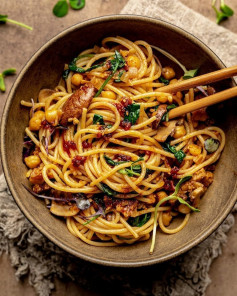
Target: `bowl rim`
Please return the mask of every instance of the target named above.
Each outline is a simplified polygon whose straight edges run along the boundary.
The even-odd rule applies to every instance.
[[[198,237],[190,241],[188,245],[184,245],[176,249],[160,258],[156,258],[153,254],[149,259],[139,260],[136,262],[122,262],[102,259],[80,253],[80,250],[77,251],[72,249],[63,242],[58,240],[55,236],[50,235],[42,226],[34,220],[33,216],[26,210],[19,197],[13,181],[8,170],[8,166],[6,154],[7,154],[5,142],[6,130],[6,126],[9,110],[15,94],[18,85],[27,70],[42,53],[57,40],[74,31],[93,24],[100,23],[105,23],[109,21],[121,21],[126,20],[139,21],[167,27],[172,30],[181,35],[200,47],[211,56],[217,65],[221,68],[226,67],[220,59],[207,45],[194,35],[179,27],[163,20],[140,15],[126,14],[113,14],[89,19],[69,27],[48,40],[36,51],[26,63],[18,75],[10,91],[4,107],[1,123],[1,159],[3,170],[8,186],[17,205],[26,218],[28,219],[33,226],[57,246],[70,254],[87,261],[98,264],[103,265],[117,267],[137,267],[146,266],[163,262],[171,259],[186,252],[200,243],[213,233],[231,211],[236,201],[237,195],[237,181],[234,188],[234,189],[229,198],[231,201],[222,212],[220,216],[214,219],[208,230],[204,230]],[[235,84],[233,78],[231,83]]]

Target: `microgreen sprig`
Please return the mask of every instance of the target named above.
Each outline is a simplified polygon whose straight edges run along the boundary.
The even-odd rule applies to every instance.
[[[6,24],[7,22],[10,23],[20,26],[29,30],[33,30],[33,28],[32,27],[20,22],[13,20],[8,18],[8,15],[0,15],[0,24]]]
[[[220,22],[232,16],[233,16],[234,12],[230,7],[226,5],[224,0],[221,0],[220,8],[220,12],[216,7],[216,0],[213,0],[212,3],[212,7],[214,10],[216,14],[216,23],[219,24],[220,24]]]
[[[53,12],[55,16],[60,17],[64,17],[68,12],[69,6],[70,3],[70,7],[75,10],[79,10],[83,8],[85,5],[85,0],[69,0],[69,5],[68,2],[67,0],[59,0],[55,5],[53,8]]]
[[[177,195],[180,188],[183,183],[191,179],[192,176],[187,176],[180,179],[180,180],[175,187],[175,189],[174,193],[159,201],[156,206],[155,209],[154,218],[154,222],[152,238],[152,242],[150,250],[150,254],[152,254],[154,250],[155,244],[156,235],[157,223],[158,208],[165,202],[169,200],[177,200],[182,204],[184,204],[189,207],[192,211],[196,212],[200,212],[200,210],[196,208],[193,207]]]
[[[10,68],[6,70],[5,70],[1,73],[0,74],[0,90],[3,92],[7,91],[6,90],[5,83],[4,79],[6,75],[7,76],[12,75],[16,73],[16,69],[14,68]]]

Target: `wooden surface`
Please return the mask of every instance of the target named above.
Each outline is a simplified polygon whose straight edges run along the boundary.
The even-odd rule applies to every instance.
[[[31,0],[25,1],[1,0],[1,14],[8,14],[10,18],[21,21],[31,26],[35,29],[31,32],[25,29],[12,25],[0,25],[0,70],[12,67],[16,67],[18,73],[34,52],[46,41],[64,29],[72,25],[92,17],[119,13],[128,0],[122,0],[118,1],[110,0],[87,0],[85,8],[80,11],[75,11],[71,10],[67,16],[61,19],[57,18],[52,15],[52,7],[58,1],[54,0],[43,0],[39,1]],[[208,287],[206,296],[232,296],[237,295],[237,283],[236,279],[237,267],[237,222],[229,233],[227,244],[223,250],[223,254],[215,260],[210,269],[210,276],[212,280],[212,284]],[[22,281],[17,282],[14,275],[14,269],[11,267],[8,255],[3,255],[0,259],[0,268],[1,276],[0,278],[1,296],[14,296],[18,295],[25,296],[31,296],[35,295],[34,290],[28,285],[27,278]],[[85,296],[92,296],[96,295],[86,291],[75,283],[67,282],[57,280],[54,296],[76,295]],[[211,7],[211,0],[180,0],[186,5],[210,19],[215,22],[215,15]],[[222,25],[237,34],[237,0],[225,0],[235,11],[236,15],[223,23]],[[15,75],[6,79],[6,84],[7,90],[5,94],[0,93],[0,116],[6,99],[11,86],[15,79]]]

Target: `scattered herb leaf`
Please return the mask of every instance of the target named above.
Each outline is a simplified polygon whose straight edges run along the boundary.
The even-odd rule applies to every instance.
[[[68,65],[70,66],[68,66],[71,71],[79,73],[83,73],[88,72],[92,70],[100,67],[104,65],[105,63],[105,62],[93,65],[90,67],[86,69],[85,69],[81,67],[77,67],[76,62],[83,56],[79,56],[79,57],[73,59],[71,63]]]
[[[151,216],[151,214],[149,213],[147,213],[142,215],[132,218],[134,217],[130,217],[128,220],[128,222],[131,226],[136,227],[141,227],[148,222]]]
[[[121,79],[122,76],[124,72],[125,74],[125,70],[121,70],[118,75],[118,77],[113,81],[117,83],[122,82]]]
[[[82,9],[85,5],[85,0],[69,0],[70,5],[72,9],[77,10],[78,10]]]
[[[181,163],[186,156],[186,154],[181,150],[176,150],[175,146],[172,146],[168,143],[164,143],[163,146],[164,150],[168,151],[174,154],[175,158]]]
[[[177,194],[179,190],[181,185],[185,182],[191,179],[192,176],[187,176],[181,179],[180,180],[175,187],[175,192],[158,202],[155,208],[154,219],[153,233],[152,238],[152,242],[150,250],[150,254],[152,254],[154,250],[155,244],[156,233],[157,223],[157,219],[158,209],[161,205],[163,203],[169,200],[177,200],[181,203],[184,204],[189,207],[192,211],[196,212],[200,212],[200,210],[191,206],[191,205],[182,199],[181,197],[177,196]]]
[[[217,140],[212,138],[209,138],[205,140],[204,145],[205,148],[208,153],[212,153],[215,152],[218,148],[220,144],[221,143]]]
[[[229,17],[232,16],[233,16],[234,12],[230,7],[226,5],[224,0],[221,0],[220,10],[224,13],[225,13],[225,15]]]
[[[116,166],[123,163],[126,163],[128,161],[119,161],[117,162],[113,160],[109,157],[106,155],[104,155],[104,157],[107,163],[111,165],[112,166]]]
[[[7,76],[12,75],[16,73],[16,69],[14,68],[10,68],[6,70],[5,70],[1,73],[0,74],[0,90],[3,92],[7,91],[6,90],[5,83],[4,79],[6,75]]]
[[[198,71],[198,67],[197,69],[189,70],[190,71],[185,71],[184,74],[183,79],[186,79],[184,80],[192,78],[196,76]]]
[[[140,113],[140,105],[138,104],[130,104],[132,105],[128,105],[126,108],[124,119],[125,121],[129,121],[132,125],[134,125],[139,117]]]
[[[101,214],[97,214],[99,215],[96,215],[89,220],[84,223],[83,225],[86,225],[97,219],[97,218],[101,216]]]
[[[107,185],[103,183],[100,183],[101,187],[101,189],[105,194],[109,196],[113,196],[117,195],[117,192],[112,189]]]
[[[68,4],[66,0],[59,0],[55,5],[53,9],[53,12],[56,17],[64,17],[68,12]]]
[[[0,15],[0,24],[6,24],[7,22],[18,25],[24,28],[31,30],[33,30],[33,28],[23,23],[13,20],[8,18],[8,15]]]
[[[172,108],[173,109],[177,107],[175,104],[172,104],[167,106],[167,111],[166,112],[162,117],[161,121],[163,122],[164,121],[168,122],[169,120],[169,112]]]
[[[70,69],[67,69],[63,71],[62,77],[65,81],[67,79],[70,73]]]
[[[163,83],[165,84],[163,85],[169,85],[170,81],[161,76],[159,79],[160,82]]]
[[[234,12],[230,7],[225,4],[224,0],[221,0],[220,10],[219,12],[215,5],[216,4],[216,0],[213,0],[212,3],[212,7],[214,10],[216,14],[216,23],[219,24],[224,20],[228,18],[229,17],[231,17],[234,13]]]
[[[94,114],[93,120],[93,124],[95,124],[99,123],[101,125],[105,125],[103,118],[103,116],[98,114]]]

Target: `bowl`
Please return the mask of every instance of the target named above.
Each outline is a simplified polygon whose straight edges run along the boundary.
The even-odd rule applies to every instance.
[[[200,207],[202,213],[193,213],[186,227],[180,233],[169,235],[158,232],[155,249],[153,255],[149,255],[150,240],[127,246],[109,247],[94,247],[86,244],[69,233],[63,220],[51,215],[44,202],[35,198],[23,188],[22,183],[28,186],[28,181],[25,177],[26,168],[22,161],[22,147],[24,130],[28,123],[28,112],[19,105],[22,99],[30,101],[30,97],[36,98],[40,89],[45,88],[54,88],[62,73],[64,64],[70,61],[81,51],[100,43],[103,37],[121,35],[134,41],[141,39],[153,45],[158,46],[171,53],[189,69],[199,68],[199,75],[225,67],[219,58],[205,45],[195,37],[183,30],[166,22],[141,16],[123,15],[115,15],[92,19],[71,27],[54,37],[41,47],[31,58],[19,75],[9,95],[3,114],[1,129],[1,151],[3,167],[8,185],[17,204],[23,213],[35,227],[51,241],[66,251],[82,259],[105,265],[125,267],[132,267],[149,265],[170,259],[187,251],[204,240],[220,225],[232,208],[236,200],[236,181],[235,172],[237,168],[236,148],[237,136],[237,118],[234,112],[234,101],[229,101],[224,104],[219,115],[218,125],[226,132],[226,145],[215,171],[214,181],[202,199]],[[219,90],[233,86],[234,82],[229,79],[214,85]],[[161,62],[168,65],[173,63],[162,57]],[[174,64],[176,71],[180,71]]]

